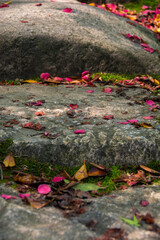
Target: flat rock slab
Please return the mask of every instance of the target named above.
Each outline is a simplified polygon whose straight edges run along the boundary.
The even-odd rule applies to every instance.
[[[114,165],[117,164],[123,165],[128,164],[134,165],[141,164],[145,164],[150,161],[155,161],[160,159],[160,126],[158,123],[154,129],[147,129],[142,127],[138,129],[133,125],[129,124],[119,124],[118,121],[126,122],[129,119],[136,119],[140,122],[149,122],[142,117],[154,115],[154,119],[149,121],[154,125],[159,112],[151,112],[144,99],[145,97],[149,99],[149,92],[143,89],[137,88],[131,88],[123,89],[119,93],[119,87],[115,86],[109,86],[113,89],[112,93],[104,93],[102,90],[104,86],[97,85],[95,88],[80,86],[45,86],[36,84],[26,85],[18,86],[0,86],[0,141],[5,140],[12,137],[13,143],[8,151],[12,151],[15,156],[26,156],[52,163],[70,166],[81,165],[85,160],[100,164]],[[21,127],[30,122],[34,124],[39,123],[46,128],[39,131]],[[14,119],[20,123],[7,128],[7,122]],[[42,106],[29,105],[30,103],[39,100],[43,102]],[[106,115],[113,115],[114,119],[108,120],[102,119]],[[75,134],[74,131],[83,129],[85,130],[85,134]],[[70,104],[76,104],[79,106],[74,110],[70,109]],[[37,110],[46,114],[42,116],[34,115]],[[48,138],[44,136],[44,132],[49,132],[53,138]],[[94,90],[90,94],[87,90]]]
[[[0,197],[0,239],[15,240],[22,240],[20,239],[29,240],[42,240],[46,239],[51,240],[82,240],[80,239],[89,240],[96,240],[96,237],[101,237],[109,228],[119,228],[125,231],[125,237],[118,239],[137,240],[160,240],[160,235],[158,232],[151,230],[153,224],[146,224],[144,221],[141,226],[137,227],[127,224],[121,220],[121,217],[129,219],[133,219],[135,209],[142,215],[151,214],[154,220],[154,224],[160,228],[160,197],[159,186],[142,187],[140,188],[136,187],[121,191],[114,192],[110,195],[104,196],[100,198],[91,199],[92,202],[86,208],[84,213],[72,218],[64,218],[62,212],[54,207],[49,206],[38,210],[24,204],[18,196],[16,191],[8,187],[4,184],[0,184],[0,194],[8,194],[16,197],[16,199],[8,200],[7,201]],[[141,200],[146,200],[150,203],[147,207],[142,207],[140,203]],[[101,240],[106,238],[97,238]]]
[[[75,1],[59,2],[41,1],[26,1],[15,0],[10,4],[8,8],[0,8],[1,15],[0,22],[0,81],[21,78],[25,79],[38,76],[43,72],[48,72],[54,76],[58,76],[63,77],[67,76],[80,75],[83,71],[88,70],[91,72],[108,72],[145,74],[146,73],[160,73],[159,52],[150,53],[146,51],[138,44],[132,42],[122,35],[127,34],[136,35],[140,37],[154,49],[160,50],[160,45],[158,40],[154,33],[140,25],[136,24],[136,27],[127,23],[128,19],[117,16],[112,13],[90,6],[81,4]],[[62,11],[65,8],[73,8],[73,13],[66,13]],[[34,5],[41,2],[41,6]]]

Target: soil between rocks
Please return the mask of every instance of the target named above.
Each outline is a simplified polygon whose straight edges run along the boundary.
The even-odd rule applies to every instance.
[[[86,159],[86,162],[91,161],[95,163],[107,165],[113,165],[117,164],[124,165],[130,165],[145,164],[151,161],[155,161],[160,159],[160,126],[158,123],[154,129],[147,129],[142,127],[137,129],[134,125],[128,124],[119,124],[118,121],[126,122],[129,119],[136,119],[140,122],[150,122],[154,125],[159,114],[159,110],[156,112],[151,112],[144,99],[150,99],[151,97],[149,92],[143,89],[137,88],[125,88],[121,89],[116,86],[109,86],[113,89],[112,93],[106,93],[102,92],[103,87],[98,84],[96,88],[92,88],[81,86],[45,86],[34,84],[30,85],[12,86],[0,86],[1,93],[0,102],[0,140],[5,140],[12,137],[13,143],[9,150],[16,156],[26,156],[52,163],[70,166],[81,165]],[[39,131],[21,127],[30,122],[40,124],[45,128]],[[9,127],[5,126],[12,118],[20,122],[14,126],[14,124]],[[28,105],[30,103],[39,100],[43,102],[42,106]],[[107,120],[102,118],[106,115],[113,115],[115,119]],[[85,134],[75,134],[74,131],[83,129],[85,130]],[[153,120],[144,120],[142,116],[150,116],[154,116]],[[36,111],[44,112],[45,116],[35,116]],[[49,132],[53,138],[44,137],[44,132]],[[77,109],[70,109],[70,104],[77,104]],[[86,92],[88,90],[95,90],[91,93]]]

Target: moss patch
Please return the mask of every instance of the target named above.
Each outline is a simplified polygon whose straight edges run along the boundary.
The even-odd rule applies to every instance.
[[[142,6],[144,5],[151,6],[154,11],[157,6],[159,2],[159,0],[136,0],[138,1],[133,1],[132,3],[132,1],[128,3],[124,4],[125,8],[127,9],[134,10],[138,12],[142,10]]]

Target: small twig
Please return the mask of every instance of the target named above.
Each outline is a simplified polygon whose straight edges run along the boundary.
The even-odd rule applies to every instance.
[[[0,163],[0,170],[1,180],[3,180],[3,171]]]

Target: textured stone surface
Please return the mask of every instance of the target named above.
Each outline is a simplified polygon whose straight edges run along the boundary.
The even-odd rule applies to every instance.
[[[101,164],[113,165],[118,164],[122,165],[127,164],[137,165],[138,164],[145,164],[150,161],[155,161],[160,159],[160,126],[158,123],[154,129],[136,128],[132,125],[123,125],[116,123],[119,121],[125,121],[128,119],[136,119],[140,122],[144,121],[143,116],[147,116],[154,115],[154,119],[150,121],[154,126],[159,109],[156,113],[149,111],[149,107],[142,98],[148,96],[148,92],[142,89],[127,89],[122,91],[122,97],[116,91],[117,87],[113,87],[113,92],[109,94],[102,92],[102,86],[97,86],[92,94],[85,91],[91,89],[86,87],[78,86],[71,88],[64,86],[60,86],[24,85],[21,86],[8,86],[0,87],[1,94],[0,103],[0,140],[4,140],[8,138],[13,138],[13,144],[10,149],[16,156],[27,156],[57,164],[70,166],[77,165],[81,165],[85,160]],[[42,131],[38,131],[20,127],[28,122],[39,123],[46,128]],[[78,108],[75,111],[75,118],[70,118],[67,113],[69,109],[69,104],[77,104]],[[38,107],[34,106],[25,106],[26,103],[32,102],[40,99],[45,100],[44,104]],[[8,120],[15,119],[19,121],[19,125],[13,125],[13,128],[3,126]],[[42,134],[47,131],[54,135],[60,134],[57,138],[53,139],[43,138]],[[114,119],[110,120],[103,119],[103,115],[110,115],[114,115]],[[75,134],[74,130],[85,129],[85,134]],[[46,115],[42,116],[36,116],[35,111],[44,111]],[[136,100],[142,100],[142,104],[135,104]],[[88,122],[89,124],[83,125],[83,122]]]
[[[45,239],[52,240],[67,240],[74,239],[83,240],[93,239],[104,234],[105,231],[110,228],[119,228],[123,229],[128,240],[156,240],[160,239],[160,235],[157,233],[149,230],[149,225],[144,223],[140,228],[129,225],[123,222],[120,217],[131,219],[133,218],[133,208],[136,208],[140,214],[145,214],[149,212],[153,217],[156,225],[160,226],[160,186],[152,186],[150,187],[132,188],[122,191],[114,192],[110,195],[99,198],[92,199],[92,203],[86,207],[86,212],[73,218],[64,218],[59,210],[53,207],[47,207],[37,210],[34,209],[29,206],[24,205],[18,197],[12,200],[5,200],[0,197],[0,239],[15,240],[27,239],[34,240],[41,240]],[[14,196],[17,195],[16,191],[1,183],[0,188],[0,194],[10,194]],[[93,229],[86,227],[86,224],[93,220],[97,222]],[[148,200],[149,204],[147,207],[143,207],[139,204],[141,200]]]
[[[160,63],[157,51],[152,54],[146,51],[139,45],[130,41],[122,35],[129,33],[140,37],[149,44],[152,48],[160,50],[160,46],[154,33],[147,29],[139,25],[135,27],[127,23],[129,20],[97,8],[81,4],[75,1],[59,2],[50,2],[49,0],[41,1],[26,1],[14,0],[8,8],[1,8],[0,31],[0,80],[8,80],[17,78],[27,78],[39,76],[41,72],[48,72],[53,75],[65,76],[82,74],[80,73],[86,69],[92,72],[99,71],[142,74],[149,73],[160,73]],[[61,11],[65,8],[73,8],[73,13],[65,13]],[[42,6],[36,6],[34,5],[42,1]],[[22,21],[28,21],[24,24]]]

